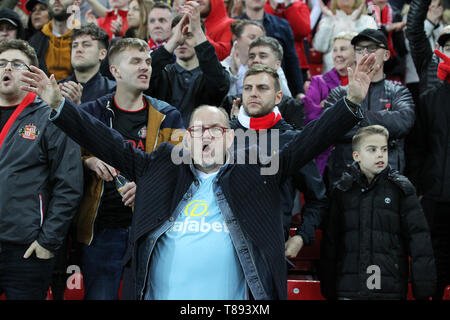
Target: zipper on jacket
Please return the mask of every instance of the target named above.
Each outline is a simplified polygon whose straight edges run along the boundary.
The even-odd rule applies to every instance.
[[[43,202],[43,195],[41,194],[39,194],[39,201],[40,217],[40,227],[42,227],[44,221],[44,217]]]
[[[156,136],[155,143],[152,150],[150,150],[146,152],[150,153],[155,150],[156,150],[157,145],[159,137],[159,134],[161,129],[161,125],[162,123],[165,119],[166,115],[163,115],[163,118],[162,118],[160,126],[158,128],[158,132],[157,130]]]
[[[92,225],[91,236],[90,240],[89,241],[88,245],[91,245],[92,242],[94,237],[94,233],[95,223],[98,213],[99,208],[101,203],[101,199],[104,191],[104,183],[102,179],[102,186],[100,196],[97,207],[95,213]]]

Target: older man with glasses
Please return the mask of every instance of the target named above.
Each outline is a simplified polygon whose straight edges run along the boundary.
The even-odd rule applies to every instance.
[[[388,40],[382,31],[374,29],[365,29],[353,38],[351,43],[354,47],[357,64],[367,53],[375,55],[376,63],[380,67],[373,77],[369,91],[361,105],[365,119],[342,137],[338,141],[331,153],[327,163],[327,172],[329,187],[338,180],[348,165],[353,162],[352,155],[351,139],[359,127],[378,124],[386,127],[389,132],[389,165],[402,173],[405,167],[404,139],[410,131],[414,124],[414,103],[411,94],[407,88],[401,84],[386,79],[384,72],[384,63],[389,60],[390,54],[388,47]],[[324,105],[324,109],[331,107],[340,99],[347,94],[348,87],[340,86],[331,91]]]
[[[81,145],[131,178],[137,183],[135,203],[127,252],[123,260],[129,265],[124,282],[124,298],[140,299],[287,299],[287,275],[284,257],[285,246],[279,210],[280,204],[279,187],[287,177],[304,165],[362,119],[359,107],[367,92],[372,77],[377,71],[374,54],[363,56],[354,71],[350,72],[348,96],[338,101],[334,108],[296,134],[288,145],[279,152],[275,148],[271,156],[256,163],[246,157],[231,157],[234,132],[230,127],[227,113],[213,106],[200,106],[192,114],[184,149],[165,143],[149,155],[135,149],[116,132],[90,116],[61,95],[53,76],[49,78],[39,68],[31,67],[33,73],[23,71],[24,90],[37,93],[54,108],[50,118]],[[264,82],[257,86],[249,105],[252,110],[265,101],[273,106],[281,101],[282,93],[276,86],[275,71],[267,67],[255,77]]]
[[[22,84],[20,79],[24,70],[30,71],[29,65],[37,65],[37,58],[35,52],[25,41],[12,39],[0,42],[0,195],[0,293],[5,291],[7,299],[17,300],[28,299],[45,299],[50,282],[55,260],[54,256],[65,237],[79,202],[83,188],[82,179],[83,175],[80,148],[52,123],[48,120],[49,106],[35,94],[20,89]]]

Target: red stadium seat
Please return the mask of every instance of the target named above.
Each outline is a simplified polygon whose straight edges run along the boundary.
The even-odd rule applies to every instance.
[[[444,291],[443,298],[441,299],[446,300],[450,300],[450,285],[446,286],[446,287]]]
[[[299,280],[289,279],[288,282],[288,300],[325,300],[320,291],[320,282],[315,280]]]

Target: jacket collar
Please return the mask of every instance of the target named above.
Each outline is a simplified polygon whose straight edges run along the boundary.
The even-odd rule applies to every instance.
[[[388,177],[388,176],[392,170],[389,165],[382,171],[376,175],[372,180],[370,184],[369,184],[367,179],[365,175],[361,171],[359,165],[355,162],[351,163],[353,164],[347,166],[347,168],[344,172],[340,179],[335,183],[335,187],[340,190],[346,192],[352,187],[355,182],[360,186],[365,188],[370,189],[375,185],[380,178],[384,177]]]

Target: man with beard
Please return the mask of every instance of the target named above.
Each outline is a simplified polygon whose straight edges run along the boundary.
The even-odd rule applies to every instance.
[[[103,29],[92,23],[84,25],[79,29],[73,30],[72,39],[71,64],[74,72],[71,76],[61,81],[60,86],[63,96],[70,99],[77,104],[94,100],[114,91],[116,86],[115,81],[109,79],[100,73],[100,65],[106,56],[109,43],[109,36]]]
[[[51,0],[49,3],[49,11],[53,19],[30,39],[29,43],[35,50],[37,54],[40,68],[49,75],[54,74],[56,80],[60,80],[68,77],[71,73],[71,38],[72,30],[68,26],[67,21],[70,15],[67,11],[68,7],[74,3],[74,0]]]

